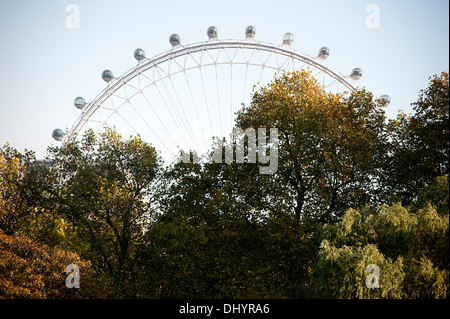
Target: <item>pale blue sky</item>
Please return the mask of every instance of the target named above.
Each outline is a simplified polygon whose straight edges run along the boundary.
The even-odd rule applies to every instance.
[[[47,146],[52,143],[51,132],[54,128],[72,127],[80,112],[73,105],[73,99],[81,94],[88,100],[96,96],[106,85],[100,78],[101,71],[108,68],[118,76],[136,64],[131,54],[137,46],[143,48],[149,57],[171,49],[167,38],[173,33],[179,33],[184,44],[206,40],[206,28],[211,25],[217,25],[221,39],[243,39],[246,25],[255,25],[257,32],[257,40],[279,44],[285,31],[295,34],[294,49],[315,56],[320,47],[329,46],[331,53],[328,64],[346,75],[355,66],[363,68],[364,76],[361,84],[378,96],[387,92],[393,101],[386,111],[389,117],[394,117],[399,109],[408,113],[413,112],[410,103],[416,101],[419,90],[427,86],[428,77],[449,68],[449,2],[445,0],[410,1],[390,0],[323,0],[319,1],[257,0],[222,1],[210,0],[159,0],[141,1],[137,0],[119,1],[93,0],[49,1],[0,0],[0,146],[7,142],[22,152],[28,140],[28,148],[36,151],[38,158],[43,156]],[[80,7],[80,29],[66,28],[66,6],[72,3]],[[380,8],[380,28],[370,29],[366,27],[366,6],[374,3]]]

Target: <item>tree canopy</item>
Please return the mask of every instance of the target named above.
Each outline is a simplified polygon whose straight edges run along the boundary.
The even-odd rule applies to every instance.
[[[273,174],[261,174],[258,164],[250,160],[248,135],[243,160],[229,163],[163,162],[157,150],[138,136],[125,138],[114,129],[106,129],[97,135],[91,131],[60,147],[49,147],[46,161],[37,161],[32,151],[19,152],[9,145],[0,148],[0,298],[449,298],[449,250],[448,99],[449,95],[448,72],[431,77],[428,87],[420,91],[412,115],[400,113],[396,119],[387,119],[382,107],[365,88],[344,94],[326,92],[308,71],[301,70],[282,75],[253,93],[251,103],[238,110],[235,124],[238,129],[278,128],[278,168]],[[70,263],[80,267],[81,287],[68,289],[65,284],[66,268]],[[228,146],[237,154],[236,146],[230,140]],[[262,158],[264,149],[258,149],[255,156]],[[212,144],[211,152],[219,146]]]

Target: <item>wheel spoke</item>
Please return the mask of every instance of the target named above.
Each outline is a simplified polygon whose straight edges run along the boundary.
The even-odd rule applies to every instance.
[[[228,102],[231,130],[234,122],[233,103],[241,98],[243,105],[250,88],[248,84],[262,86],[269,76],[267,69],[273,70],[277,77],[281,72],[307,68],[313,71],[313,76],[322,82],[322,87],[327,90],[333,89],[339,93],[341,88],[354,91],[357,85],[346,77],[330,68],[318,58],[312,58],[285,45],[280,46],[251,40],[217,40],[175,47],[171,50],[149,59],[140,60],[138,64],[121,76],[110,81],[107,86],[92,102],[87,105],[71,129],[72,136],[76,136],[87,127],[99,127],[97,133],[104,127],[112,126],[116,116],[137,135],[140,128],[132,124],[133,117],[125,112],[128,110],[133,113],[137,121],[144,124],[155,138],[170,152],[166,139],[178,148],[176,135],[182,139],[187,147],[199,148],[199,140],[195,138],[196,120],[198,124],[206,149],[210,146],[207,141],[214,133],[214,125],[219,127],[222,139],[228,128],[227,107]],[[211,136],[205,133],[205,126],[209,126]],[[144,106],[138,104],[140,97]],[[195,69],[198,69],[198,73],[190,73]],[[193,82],[192,77],[196,78],[198,74],[199,78]],[[165,133],[161,137],[161,130]],[[153,117],[156,121],[150,122]],[[152,115],[145,113],[151,111]]]

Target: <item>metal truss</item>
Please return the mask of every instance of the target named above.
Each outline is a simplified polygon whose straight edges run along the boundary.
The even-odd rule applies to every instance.
[[[164,80],[181,73],[185,74],[192,69],[203,69],[210,66],[227,65],[241,65],[259,67],[263,70],[271,69],[277,74],[283,71],[289,65],[297,64],[299,68],[309,67],[316,70],[315,78],[324,75],[322,84],[325,89],[337,85],[341,85],[352,92],[357,89],[356,81],[352,80],[349,76],[345,76],[329,67],[323,60],[317,57],[312,57],[294,50],[291,45],[282,44],[278,45],[257,41],[252,38],[247,38],[242,40],[226,40],[212,39],[203,42],[186,45],[176,45],[170,50],[150,58],[146,58],[120,76],[112,79],[106,88],[99,93],[84,109],[69,132],[75,137],[89,121],[97,122],[102,126],[106,125],[110,117],[114,114],[123,106],[150,86],[155,85]],[[146,84],[142,86],[132,84],[132,80],[137,77],[146,78]],[[113,96],[122,101],[111,106],[105,106],[105,102]],[[102,112],[108,114],[92,119],[93,114]],[[133,93],[126,93],[126,87],[133,89]],[[325,77],[330,78],[329,84],[325,84]],[[125,88],[125,93],[117,93],[121,90]]]

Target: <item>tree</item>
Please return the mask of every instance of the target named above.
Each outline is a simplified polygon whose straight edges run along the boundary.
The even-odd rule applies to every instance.
[[[447,199],[445,215],[440,216],[432,205],[428,202],[414,212],[398,203],[381,205],[378,209],[348,210],[340,222],[334,225],[325,225],[321,233],[322,242],[320,247],[318,261],[314,264],[313,279],[316,296],[330,298],[447,298],[449,291],[449,226],[448,203]],[[380,272],[380,289],[367,289],[365,279],[370,275],[366,271],[366,267],[371,264],[378,265]]]
[[[7,145],[0,149],[0,298],[138,297],[147,298],[449,298],[449,217],[448,126],[448,73],[432,78],[430,86],[420,94],[413,116],[400,115],[385,126],[384,111],[364,89],[348,94],[340,95],[325,92],[307,70],[283,74],[253,94],[252,104],[239,110],[236,122],[238,129],[278,128],[278,170],[272,174],[261,174],[258,163],[264,150],[256,150],[257,162],[252,164],[249,142],[241,161],[226,162],[226,150],[238,154],[238,145],[232,140],[213,144],[212,149],[222,148],[222,163],[175,163],[164,168],[156,150],[138,137],[123,138],[115,130],[107,129],[97,136],[90,130],[74,142],[50,149],[45,165],[36,161],[33,152],[20,153]],[[65,287],[65,265],[76,263],[82,271],[82,290],[70,290]],[[367,273],[368,265],[379,270],[380,288],[367,288],[366,279],[379,273]]]
[[[401,285],[405,277],[402,260],[401,258],[394,261],[386,257],[377,249],[376,245],[371,244],[356,246],[348,246],[336,247],[332,245],[325,239],[320,246],[319,257],[314,269],[314,297],[319,298],[347,299],[402,298]],[[370,275],[366,271],[368,265],[375,265],[379,268],[380,276],[378,280],[382,283],[380,287],[368,288],[366,285],[366,278]]]
[[[115,294],[122,296],[134,296],[137,292],[133,290],[135,266],[134,260],[137,256],[138,248],[142,243],[142,236],[152,207],[151,188],[161,161],[154,148],[137,137],[124,140],[115,130],[107,129],[98,136],[91,131],[85,134],[81,140],[58,148],[50,149],[50,160],[60,179],[60,185],[56,186],[52,197],[59,204],[58,213],[63,215],[76,228],[78,235],[86,245],[79,248],[82,256],[91,260],[96,270],[104,274]]]
[[[302,70],[284,74],[254,93],[251,105],[239,111],[236,122],[239,128],[277,128],[279,133],[279,165],[277,173],[273,177],[273,182],[277,185],[286,185],[289,190],[283,198],[290,201],[297,218],[313,217],[323,221],[332,220],[342,214],[347,207],[358,207],[376,201],[376,191],[374,187],[386,143],[384,132],[384,112],[379,105],[375,103],[370,92],[361,89],[346,96],[326,92],[307,71]]]
[[[62,250],[57,248],[53,249],[46,245],[39,245],[24,236],[6,235],[0,228],[0,299],[7,298],[37,298],[41,299],[46,298],[100,298],[104,296],[101,283],[95,275],[90,262],[82,259],[75,253]],[[71,264],[76,264],[80,270],[80,289],[68,289],[65,284],[68,275],[65,271],[66,267]]]
[[[55,180],[53,175],[47,167],[36,161],[33,152],[27,150],[23,154],[6,144],[0,151],[0,298],[91,298],[104,296],[100,283],[89,262],[72,251],[79,242],[72,225],[54,211],[55,206],[52,202],[51,191]],[[70,290],[65,285],[65,266],[75,264],[81,269],[83,281],[83,290]]]
[[[164,189],[160,207],[161,212],[151,224],[145,235],[146,248],[140,255],[144,261],[143,273],[141,279],[143,296],[170,298],[281,298],[296,296],[299,292],[311,266],[310,260],[313,253],[312,239],[303,225],[299,224],[291,214],[275,210],[271,212],[262,200],[258,200],[259,192],[257,185],[248,184],[245,172],[258,168],[239,164],[192,164],[178,163],[168,168],[164,176],[166,188]]]
[[[31,219],[37,216],[43,208],[51,208],[51,203],[48,193],[53,183],[52,176],[45,166],[42,166],[36,162],[34,153],[31,151],[26,151],[22,154],[7,144],[2,148],[0,148],[0,228],[7,234],[13,234],[19,231],[22,225]]]
[[[404,204],[408,204],[414,201],[427,184],[431,184],[436,177],[449,173],[449,75],[447,71],[431,77],[428,87],[420,92],[417,102],[412,104],[415,114],[407,115],[401,112],[395,119],[389,121],[388,130],[391,139],[390,144],[390,159],[387,163],[385,170],[386,179],[385,183],[387,192],[397,194]]]

